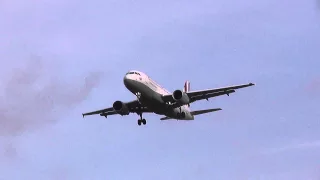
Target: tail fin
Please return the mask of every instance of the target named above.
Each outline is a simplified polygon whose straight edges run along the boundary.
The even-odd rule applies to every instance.
[[[186,93],[190,91],[190,82],[189,81],[185,81],[184,86],[184,92],[186,92]],[[190,107],[190,104],[188,104],[188,107]]]
[[[184,85],[184,92],[189,92],[190,90],[190,82],[188,81],[186,81]]]

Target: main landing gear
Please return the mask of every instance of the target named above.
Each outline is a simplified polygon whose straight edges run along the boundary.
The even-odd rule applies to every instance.
[[[181,112],[183,113],[177,113],[177,115],[178,119],[185,118],[185,112]]]
[[[143,119],[142,117],[142,113],[139,113],[140,117],[140,119],[138,119],[138,123],[139,127],[141,124],[146,125],[146,119]]]
[[[185,112],[181,112],[181,107],[179,107],[180,112],[177,113],[177,117],[178,119],[185,118]]]

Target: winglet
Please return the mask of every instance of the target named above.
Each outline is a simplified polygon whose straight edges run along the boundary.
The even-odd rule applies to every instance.
[[[85,115],[83,114],[82,113],[83,117],[83,119]]]
[[[256,85],[253,83],[249,83],[250,86]]]

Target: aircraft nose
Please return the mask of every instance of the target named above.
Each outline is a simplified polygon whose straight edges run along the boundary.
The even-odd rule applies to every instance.
[[[126,87],[131,86],[133,84],[133,80],[129,77],[128,76],[127,74],[126,77],[125,75],[123,81]]]
[[[125,84],[128,80],[128,76],[126,74],[123,79],[123,81]]]

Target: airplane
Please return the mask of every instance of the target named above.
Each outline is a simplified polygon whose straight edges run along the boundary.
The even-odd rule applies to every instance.
[[[178,89],[172,93],[165,89],[143,72],[135,70],[131,70],[126,73],[123,79],[123,82],[126,88],[138,98],[129,102],[125,102],[118,100],[114,102],[112,107],[107,108],[91,112],[83,113],[83,117],[90,115],[98,114],[107,118],[107,116],[118,114],[122,116],[128,115],[131,113],[135,113],[140,116],[137,122],[140,127],[141,124],[146,125],[146,119],[143,118],[142,113],[154,113],[160,115],[165,115],[159,120],[167,120],[171,119],[180,120],[194,120],[194,117],[198,115],[221,110],[221,108],[207,109],[203,110],[191,111],[190,104],[196,101],[212,98],[222,95],[229,95],[237,89],[243,88],[255,85],[256,84],[251,83],[233,86],[219,88],[194,91],[190,91],[190,82],[186,81],[182,90]]]

